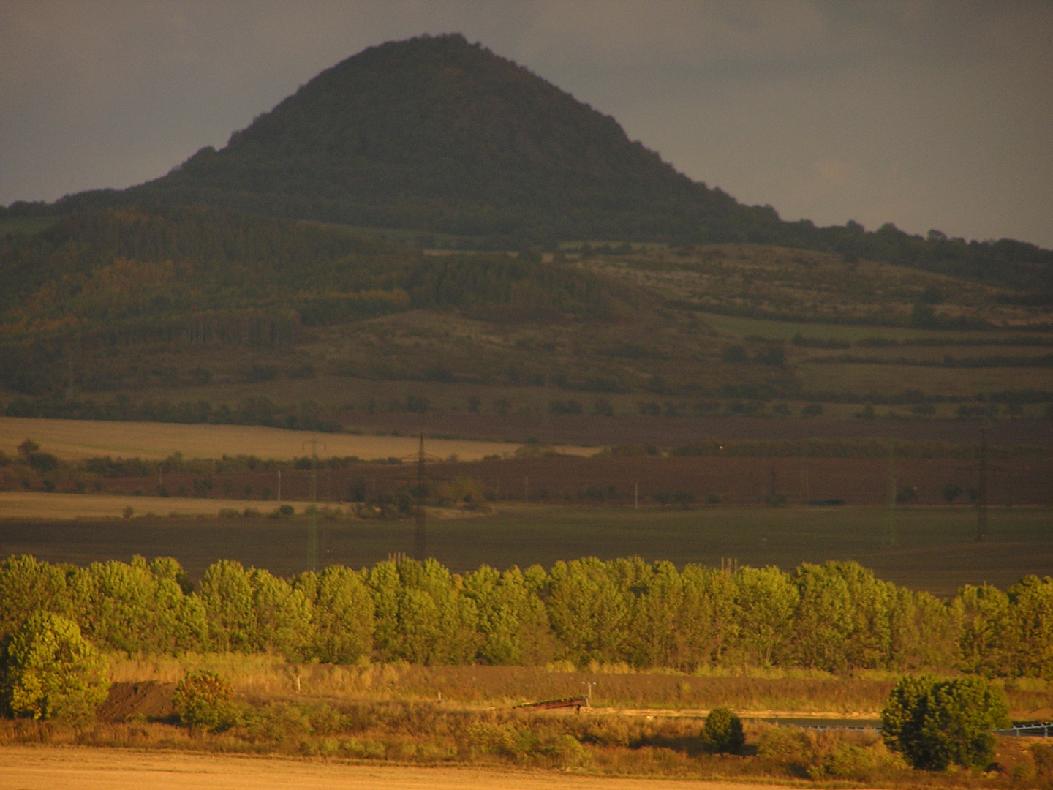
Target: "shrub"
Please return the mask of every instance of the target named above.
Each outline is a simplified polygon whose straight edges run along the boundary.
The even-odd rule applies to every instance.
[[[82,722],[91,718],[99,704],[105,699],[109,686],[106,661],[82,635],[76,623],[62,616],[47,612],[39,612],[32,615],[6,640],[0,653],[0,711],[9,716]]]
[[[204,670],[187,673],[177,686],[173,698],[174,707],[181,723],[187,726],[191,732],[201,729],[206,731],[217,732],[228,728],[234,724],[236,719],[232,687],[216,673]]]
[[[812,780],[835,779],[842,779],[860,782],[876,782],[880,776],[889,774],[905,767],[899,756],[888,752],[881,740],[869,744],[865,744],[837,741],[831,743],[815,756],[808,772]]]
[[[761,732],[757,746],[757,755],[763,762],[803,778],[809,776],[814,752],[808,733],[798,728],[782,726],[771,726]]]
[[[1003,695],[984,680],[972,678],[938,681],[928,677],[904,677],[895,686],[882,713],[882,729],[884,740],[889,747],[902,753],[914,767],[932,770],[945,770],[951,763],[982,767],[990,763],[994,753],[993,729],[1008,725],[1007,706]]]
[[[741,720],[734,712],[727,708],[719,707],[710,711],[706,718],[702,732],[702,739],[706,749],[713,752],[740,754],[743,749],[745,741]]]

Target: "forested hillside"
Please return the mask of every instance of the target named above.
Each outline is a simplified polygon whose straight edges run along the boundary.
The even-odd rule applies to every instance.
[[[8,235],[0,244],[0,382],[28,395],[52,392],[70,384],[107,389],[106,380],[93,381],[75,358],[105,351],[150,346],[183,351],[228,345],[256,348],[292,347],[303,331],[416,309],[453,310],[501,321],[542,321],[569,315],[587,319],[614,319],[636,298],[632,289],[599,275],[555,265],[530,256],[486,255],[424,256],[420,249],[369,232],[197,208],[176,209],[155,213],[129,209],[92,211],[71,215],[38,234]]]

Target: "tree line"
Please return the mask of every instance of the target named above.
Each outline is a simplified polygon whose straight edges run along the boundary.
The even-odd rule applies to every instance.
[[[50,612],[76,621],[84,635],[101,649],[150,654],[191,651],[278,652],[293,660],[350,663],[365,659],[433,664],[542,664],[549,661],[626,663],[635,667],[803,667],[829,671],[951,669],[988,675],[1053,678],[1053,578],[1028,577],[1004,591],[987,585],[964,587],[949,601],[883,581],[855,562],[803,564],[789,573],[774,567],[743,567],[731,572],[703,566],[644,561],[638,557],[606,561],[586,557],[543,567],[496,569],[486,566],[459,575],[434,560],[391,559],[360,570],[334,565],[287,579],[229,560],[216,561],[194,586],[173,558],[98,562],[85,567],[45,563],[23,554],[0,562],[0,638],[6,638],[35,612]]]

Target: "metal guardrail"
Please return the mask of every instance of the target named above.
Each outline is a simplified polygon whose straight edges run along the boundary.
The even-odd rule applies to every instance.
[[[994,734],[1006,736],[1047,737],[1053,737],[1053,722],[1037,722],[1039,723],[1019,724],[1008,728],[993,730]],[[862,725],[836,724],[818,723],[812,724],[806,722],[794,721],[792,726],[822,731],[830,730],[845,731],[881,731],[881,726],[876,724]]]
[[[1013,736],[1046,737],[1053,737],[1053,722],[1045,722],[1040,723],[1021,725],[1017,725],[1010,728],[995,730],[995,734]]]

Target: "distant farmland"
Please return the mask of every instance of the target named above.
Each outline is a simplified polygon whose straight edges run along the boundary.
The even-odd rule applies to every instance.
[[[65,459],[107,456],[160,460],[179,452],[186,458],[218,458],[223,456],[250,455],[271,459],[289,459],[312,454],[311,439],[318,439],[318,455],[328,457],[356,456],[366,460],[411,456],[418,451],[418,438],[414,436],[373,436],[295,431],[266,427],[230,425],[197,425],[145,422],[119,422],[0,417],[0,451],[13,455],[23,439],[30,438],[48,452]],[[453,456],[465,460],[477,460],[489,455],[503,455],[513,453],[518,445],[501,442],[439,439],[427,439],[427,452],[443,458]],[[589,453],[595,450],[573,447],[560,447],[564,453]]]
[[[1048,574],[1053,565],[1053,511],[1048,508],[991,508],[987,541],[976,542],[976,512],[970,508],[903,508],[892,511],[878,507],[809,508],[725,507],[689,510],[597,507],[582,508],[504,505],[492,514],[428,520],[427,553],[455,571],[467,571],[485,563],[497,567],[538,563],[548,566],[557,561],[591,555],[608,558],[638,554],[647,559],[718,566],[723,558],[755,566],[774,564],[789,570],[803,562],[855,559],[890,581],[948,596],[964,583],[991,583],[1004,587],[1029,574]],[[126,520],[39,521],[0,520],[0,554],[30,553],[49,561],[82,564],[108,559],[126,560],[134,554],[175,556],[195,578],[216,559],[231,558],[287,576],[303,570],[307,564],[309,518],[237,517],[178,518],[136,517]],[[320,563],[363,567],[398,553],[413,553],[414,520],[353,520],[323,517],[318,520]]]

